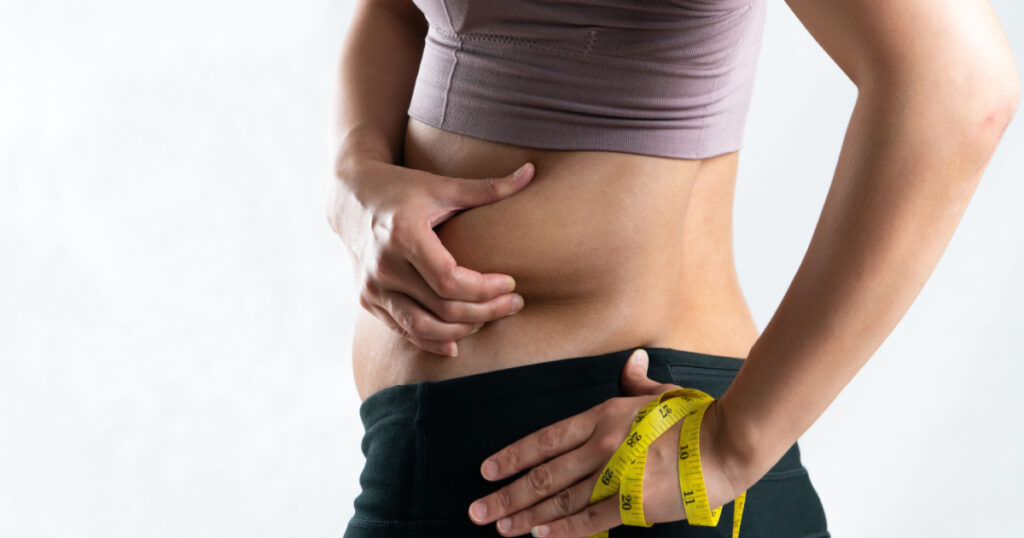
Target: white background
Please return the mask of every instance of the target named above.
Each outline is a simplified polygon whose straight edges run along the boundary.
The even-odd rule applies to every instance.
[[[0,4],[0,535],[14,537],[340,536],[353,508],[362,461],[357,397],[351,378],[351,331],[358,302],[346,252],[325,222],[323,194],[331,174],[330,117],[337,57],[353,2],[168,2],[3,0]],[[1019,393],[1024,372],[1024,212],[1024,123],[1018,116],[1007,132],[936,272],[890,338],[802,440],[803,455],[836,536],[1002,536],[1012,532],[1024,470]],[[747,127],[736,200],[736,247],[740,277],[760,327],[764,328],[799,264],[824,201],[856,90],[781,2],[771,2],[756,89]],[[1012,0],[994,0],[1019,62],[1024,60],[1024,8]]]

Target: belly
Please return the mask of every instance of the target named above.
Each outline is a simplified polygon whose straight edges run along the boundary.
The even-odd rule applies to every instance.
[[[686,160],[617,152],[540,150],[476,139],[437,129],[409,118],[404,149],[404,166],[471,180],[506,175],[529,159],[535,166],[534,178],[522,191],[497,202],[464,210],[436,228],[438,236],[460,265],[482,272],[499,272],[513,275],[526,306],[517,314],[489,322],[479,332],[458,341],[458,357],[441,357],[412,345],[362,308],[358,309],[353,345],[355,382],[361,399],[390,385],[445,379],[536,362],[600,353],[637,346],[657,346],[745,358],[758,333],[736,279],[731,240],[732,198],[738,154],[733,153],[702,160]]]

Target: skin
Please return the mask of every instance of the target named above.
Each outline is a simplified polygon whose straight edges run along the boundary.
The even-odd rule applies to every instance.
[[[481,501],[488,511],[481,515],[471,506],[471,518],[479,523],[497,519],[497,531],[508,536],[523,534],[539,523],[550,522],[540,533],[568,536],[585,536],[623,524],[615,495],[589,506],[587,511],[580,511],[588,502],[604,464],[623,440],[637,411],[656,396],[679,385],[659,383],[646,377],[647,354],[639,348],[631,356],[621,375],[620,383],[627,397],[616,398],[526,436],[493,456],[494,466],[489,466],[490,457],[481,467],[481,474],[488,480],[498,480],[529,468],[529,474]],[[685,509],[679,487],[676,456],[681,429],[688,418],[684,418],[668,429],[650,444],[644,470],[644,516],[648,524],[686,519]],[[721,506],[743,493],[733,483],[714,436],[707,433],[715,431],[717,417],[712,411],[717,402],[712,403],[701,425],[699,438],[703,479],[711,506]],[[588,474],[584,480],[566,479],[578,475],[582,470]],[[498,515],[491,513],[496,507]]]
[[[759,335],[739,288],[732,256],[731,205],[738,155],[734,153],[693,161],[611,152],[555,152],[482,141],[435,129],[403,116],[411,85],[409,74],[370,74],[370,51],[389,50],[415,72],[417,12],[401,2],[363,3],[343,66],[349,94],[339,122],[339,195],[329,199],[329,214],[369,214],[382,182],[358,181],[362,169],[382,173],[394,161],[432,176],[433,185],[473,183],[438,180],[502,177],[527,160],[537,165],[532,180],[513,195],[457,213],[437,228],[437,237],[460,265],[475,271],[511,274],[526,305],[518,314],[488,320],[477,333],[458,339],[458,357],[445,357],[423,349],[365,307],[357,320],[352,359],[360,397],[397,383],[444,379],[505,367],[640,346],[663,346],[747,359],[726,393],[710,408],[700,431],[711,506],[721,506],[754,484],[823,412],[894,328],[934,269],[1019,101],[1016,71],[1007,41],[988,3],[975,0],[840,1],[788,0],[791,10],[859,89],[829,193],[805,257],[775,315]],[[584,536],[621,524],[615,503],[586,504],[596,476],[628,428],[632,413],[659,391],[652,381],[625,371],[628,396],[616,398],[509,445],[493,456],[499,473],[490,479],[530,469],[523,478],[481,499],[487,514],[469,516],[480,525],[511,518],[505,536],[520,535],[543,523],[550,537]],[[667,432],[649,448],[654,467],[645,474],[644,508],[650,522],[681,519],[671,434]],[[500,297],[499,292],[469,278],[441,290],[440,296]],[[371,83],[394,93],[392,105],[372,98]]]

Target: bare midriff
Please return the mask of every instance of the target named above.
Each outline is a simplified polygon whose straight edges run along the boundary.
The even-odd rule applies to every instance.
[[[404,166],[461,178],[502,177],[529,160],[535,165],[534,179],[518,193],[494,203],[465,210],[436,228],[440,239],[460,265],[485,273],[498,272],[513,276],[526,304],[519,313],[488,322],[476,333],[458,340],[458,357],[439,356],[414,345],[358,305],[353,344],[353,372],[361,400],[388,386],[453,378],[510,367],[639,347],[664,347],[744,359],[760,334],[739,285],[733,254],[732,211],[739,151],[697,160],[615,152],[543,150],[477,139],[433,127],[409,118],[404,146]]]

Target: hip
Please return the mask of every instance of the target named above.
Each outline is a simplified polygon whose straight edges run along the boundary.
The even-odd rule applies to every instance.
[[[633,348],[588,356],[578,356],[439,381],[396,385],[375,393],[362,403],[359,410],[364,429],[361,447],[366,460],[359,477],[361,491],[354,501],[355,513],[345,533],[345,538],[379,537],[500,537],[493,525],[477,526],[468,518],[469,503],[520,478],[521,473],[492,483],[480,477],[479,468],[484,458],[516,440],[547,425],[586,410],[610,398],[623,395],[619,383],[619,374]],[[748,490],[740,536],[804,538],[828,536],[824,510],[806,467],[801,462],[799,445],[795,442],[770,471]],[[650,378],[702,390],[717,398],[722,396],[743,363],[743,358],[700,353],[670,348],[648,347]],[[724,506],[718,528],[692,527],[684,521],[657,524],[649,528],[619,526],[611,530],[610,538],[632,536],[731,536],[733,503]]]

